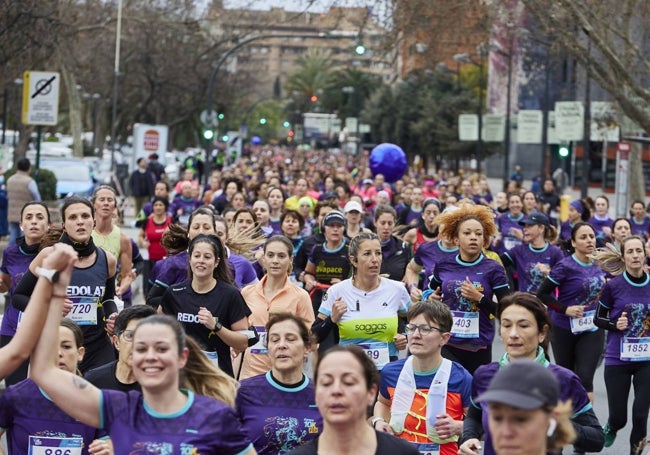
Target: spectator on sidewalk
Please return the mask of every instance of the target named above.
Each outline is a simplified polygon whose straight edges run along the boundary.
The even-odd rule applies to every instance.
[[[17,162],[16,169],[16,173],[9,178],[6,185],[7,190],[8,204],[9,240],[9,245],[16,244],[16,239],[22,235],[20,230],[21,210],[24,205],[31,201],[41,201],[41,197],[35,180],[30,175],[31,164],[28,158],[22,158]]]
[[[146,159],[142,157],[137,160],[137,169],[132,173],[130,181],[132,195],[134,199],[135,214],[138,214],[142,209],[143,205],[153,197],[154,193],[155,177],[148,168]]]

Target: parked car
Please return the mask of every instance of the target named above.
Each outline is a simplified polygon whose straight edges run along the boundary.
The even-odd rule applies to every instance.
[[[95,188],[96,182],[92,175],[91,170],[88,164],[81,160],[43,160],[41,163],[41,168],[47,169],[53,172],[57,179],[57,194],[59,198],[64,198],[70,194],[74,194],[83,197],[90,198]]]

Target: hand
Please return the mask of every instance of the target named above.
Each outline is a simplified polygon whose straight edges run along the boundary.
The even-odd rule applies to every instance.
[[[435,427],[437,433],[439,437],[443,439],[447,439],[453,436],[458,435],[462,432],[462,422],[458,422],[453,419],[447,414],[440,414],[436,416],[436,420]]]
[[[471,301],[477,302],[481,300],[482,296],[481,292],[478,291],[473,283],[469,279],[467,276],[465,280],[461,286],[461,295],[465,298]]]
[[[74,303],[73,305],[73,301],[67,298],[64,301],[63,309],[62,312],[62,316],[65,317],[72,311]]]
[[[512,228],[510,232],[511,235],[520,240],[523,240],[523,230],[515,228]]]
[[[407,345],[407,337],[403,334],[399,334],[399,333],[394,336],[394,340],[393,340],[397,349],[401,351],[402,350],[406,349]]]
[[[115,320],[117,317],[118,313],[114,312],[106,319],[106,323],[105,324],[108,334],[112,336],[114,333]]]
[[[337,324],[341,320],[343,315],[348,311],[348,307],[346,303],[341,299],[343,298],[338,298],[334,303],[332,308],[331,319],[333,323]]]
[[[393,435],[394,435],[394,432],[391,426],[386,422],[378,421],[375,425],[375,430]]]
[[[479,455],[479,452],[481,448],[480,440],[474,438],[466,441],[459,447],[459,455]]]
[[[606,226],[604,226],[603,229],[603,234],[607,237],[611,237],[612,232],[610,227]]]
[[[538,263],[536,263],[535,268],[541,272],[544,276],[547,276],[549,274],[550,270],[550,266],[546,264]]]
[[[51,247],[43,250],[44,254],[42,263],[42,267],[59,271],[59,278],[58,282],[52,285],[52,295],[66,295],[67,291],[67,285],[69,284],[74,264],[78,261],[78,253],[69,245],[61,243],[56,243]]]
[[[88,450],[90,454],[97,455],[95,454],[104,455],[110,455],[114,454],[111,439],[103,440],[96,439],[88,446]]]
[[[622,312],[622,313],[616,322],[616,328],[621,331],[626,330],[628,326],[628,321],[627,314],[626,312]]]
[[[410,297],[412,302],[415,303],[420,302],[422,297],[423,291],[417,287],[413,287],[410,291]]]
[[[442,301],[442,291],[440,287],[438,286],[432,294],[430,294],[428,298],[430,299],[434,299],[438,301]]]
[[[581,305],[574,305],[572,306],[568,306],[565,313],[566,315],[571,317],[578,318],[583,317],[584,313],[584,310],[585,306]]]
[[[210,330],[214,330],[216,326],[216,321],[213,315],[208,309],[204,307],[200,307],[197,315],[200,323]]]

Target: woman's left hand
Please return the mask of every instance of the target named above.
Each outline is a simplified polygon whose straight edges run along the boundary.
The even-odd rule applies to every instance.
[[[465,280],[461,286],[461,296],[469,300],[476,302],[480,301],[482,297],[482,293],[476,289],[476,286],[470,280],[467,276]]]
[[[447,439],[452,437],[456,435],[460,435],[462,431],[462,422],[459,422],[450,417],[448,414],[440,414],[436,416],[435,429],[441,439]]]
[[[207,328],[213,331],[216,325],[216,321],[213,315],[208,309],[204,307],[200,307],[198,314],[197,314],[199,322]]]
[[[112,442],[110,439],[101,440],[96,438],[88,447],[88,452],[93,455],[113,455],[113,451]]]
[[[407,337],[403,334],[397,333],[394,337],[394,342],[397,349],[401,351],[402,350],[406,349],[407,345]]]

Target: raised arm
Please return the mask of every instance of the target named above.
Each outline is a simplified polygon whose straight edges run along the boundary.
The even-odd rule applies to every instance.
[[[16,334],[8,344],[0,350],[0,378],[3,378],[12,372],[25,360],[29,357],[37,341],[36,334],[40,333],[48,313],[50,297],[55,294],[61,297],[57,298],[62,304],[66,294],[66,287],[57,286],[57,292],[53,292],[53,285],[45,278],[40,277],[37,281],[32,293],[31,304],[27,306]],[[49,255],[45,256],[49,252],[44,252],[43,267],[56,270],[66,270],[69,277],[72,266],[77,257],[77,253],[71,248],[60,245],[50,248]],[[54,341],[53,345],[58,346],[58,341]],[[58,319],[61,314],[61,308],[59,308]]]
[[[51,251],[43,260],[43,267],[61,270],[58,281],[52,285],[44,278],[39,278],[27,308],[26,316],[30,309],[38,308],[43,315],[48,314],[44,326],[34,328],[26,333],[30,335],[41,332],[30,362],[30,376],[61,409],[74,418],[90,426],[98,427],[100,423],[100,390],[95,387],[82,378],[71,373],[57,368],[55,361],[57,355],[60,320],[67,287],[70,280],[73,265],[77,258],[77,253],[68,245],[56,244]],[[26,329],[23,319],[17,335],[22,329]]]

